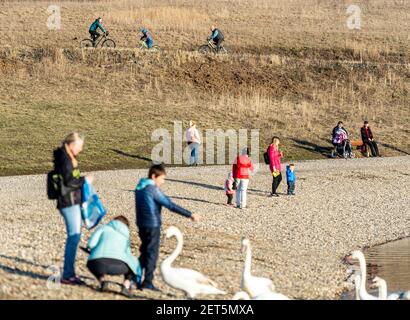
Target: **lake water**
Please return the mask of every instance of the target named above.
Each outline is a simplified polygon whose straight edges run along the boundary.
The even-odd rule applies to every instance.
[[[410,289],[410,238],[407,238],[395,241],[367,249],[364,253],[366,258],[367,268],[367,279],[369,279],[378,276],[386,280],[388,292],[406,291]],[[343,294],[342,299],[354,299],[354,291],[352,292],[347,292]],[[373,290],[368,289],[368,292],[377,296],[377,292]]]

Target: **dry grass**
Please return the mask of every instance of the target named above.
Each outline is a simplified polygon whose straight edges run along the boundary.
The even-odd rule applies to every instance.
[[[384,143],[383,154],[392,155],[410,151],[408,136],[410,77],[408,34],[404,27],[408,24],[409,3],[401,5],[384,0],[363,3],[363,30],[353,32],[345,27],[347,1],[255,1],[247,0],[202,2],[198,0],[176,1],[122,1],[62,1],[62,30],[51,32],[45,28],[47,2],[8,1],[0,3],[0,122],[1,174],[37,172],[48,169],[50,150],[66,132],[76,128],[88,134],[87,150],[81,162],[89,169],[137,167],[149,164],[136,156],[149,157],[151,132],[158,127],[172,128],[172,120],[187,121],[195,115],[201,128],[261,128],[261,149],[274,133],[285,138],[284,148],[291,158],[316,158],[324,155],[315,148],[328,146],[329,131],[337,120],[343,119],[356,139],[362,119],[370,119],[379,140]],[[82,51],[74,48],[79,44],[71,38],[85,36],[89,24],[96,15],[101,15],[119,46],[116,50]],[[208,57],[197,54],[193,49],[204,41],[210,23],[222,26],[231,52],[228,56]],[[136,44],[136,32],[141,24],[151,28],[159,45],[165,50],[162,54],[143,52],[131,48]],[[124,151],[129,156],[116,153],[112,149]],[[308,148],[299,142],[311,143]]]

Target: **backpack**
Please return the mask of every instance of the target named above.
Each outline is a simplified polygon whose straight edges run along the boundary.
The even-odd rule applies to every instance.
[[[265,164],[268,165],[270,164],[270,160],[268,152],[266,151],[263,155]]]
[[[220,29],[216,29],[218,30],[218,37],[222,40],[224,40],[224,35]]]
[[[58,176],[54,170],[51,171],[47,173],[47,193],[48,199],[52,200],[56,200],[58,197],[59,193],[58,180]]]

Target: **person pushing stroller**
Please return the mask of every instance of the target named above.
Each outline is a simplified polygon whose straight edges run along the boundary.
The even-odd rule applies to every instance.
[[[341,155],[345,158],[349,157],[352,158],[354,157],[354,153],[352,151],[352,147],[349,139],[348,132],[343,126],[343,122],[339,121],[336,127],[333,129],[332,134],[332,143],[335,147],[334,151],[332,152],[332,156],[334,159],[337,155]]]

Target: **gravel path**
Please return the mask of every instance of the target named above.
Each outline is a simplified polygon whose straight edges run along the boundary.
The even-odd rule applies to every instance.
[[[253,250],[253,274],[271,277],[279,291],[293,298],[314,299],[337,299],[346,285],[347,267],[341,262],[344,255],[355,249],[382,243],[410,235],[410,157],[338,160],[322,160],[299,162],[295,165],[298,178],[295,197],[268,198],[271,180],[265,165],[261,165],[260,171],[250,181],[248,196],[249,208],[241,210],[224,206],[225,197],[222,187],[229,168],[224,166],[168,169],[168,181],[162,189],[178,203],[204,216],[203,222],[195,224],[168,211],[163,212],[165,228],[170,225],[177,225],[184,234],[184,249],[176,264],[198,270],[208,275],[230,294],[224,298],[230,298],[239,288],[244,258],[240,251],[240,239],[245,236],[250,238]],[[93,289],[97,284],[85,267],[86,255],[80,250],[77,259],[77,272],[85,277],[90,288],[65,286],[55,289],[48,289],[45,281],[51,274],[50,266],[55,265],[61,267],[65,237],[64,224],[53,203],[45,197],[45,176],[0,177],[0,297],[26,299],[124,299],[120,295],[113,293],[99,293]],[[134,203],[133,190],[139,178],[146,175],[146,170],[124,170],[118,171],[94,172],[95,184],[105,205],[109,212],[105,221],[118,214],[125,214],[134,222]],[[183,298],[182,294],[166,286],[157,274],[156,283],[162,289],[162,293],[140,292],[141,298]],[[160,260],[170,253],[176,244],[174,239],[162,243]],[[134,225],[132,230],[133,250],[137,255],[139,242]],[[90,232],[84,231],[82,244],[88,239]],[[280,192],[285,193],[286,183],[281,183]],[[115,291],[120,290],[113,283],[110,288]],[[118,277],[113,277],[112,281],[120,281]]]

